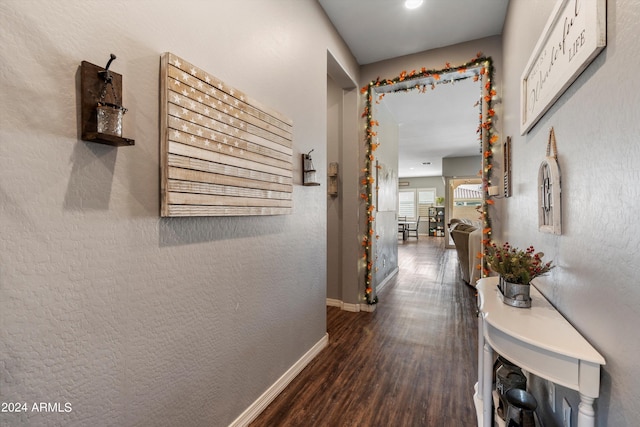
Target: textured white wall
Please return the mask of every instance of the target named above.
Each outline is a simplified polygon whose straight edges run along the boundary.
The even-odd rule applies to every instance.
[[[179,1],[83,1],[5,0],[0,3],[0,241],[0,396],[2,401],[71,403],[73,412],[58,414],[0,414],[0,425],[227,426],[325,334],[326,240],[326,186],[301,188],[299,164],[295,161],[294,214],[286,216],[234,218],[159,218],[159,58],[162,52],[171,51],[294,119],[294,161],[313,148],[320,177],[325,175],[326,147],[326,48],[357,76],[357,65],[314,0]],[[118,58],[110,67],[124,77],[125,136],[137,140],[134,147],[116,148],[78,140],[78,68],[82,59],[103,66],[112,51]]]
[[[640,206],[640,146],[637,139],[640,134],[640,80],[637,74],[640,64],[637,36],[640,32],[640,3],[636,0],[609,0],[607,7],[607,47],[543,117],[530,133],[524,136],[519,135],[520,77],[555,2],[543,0],[527,1],[511,1],[503,36],[504,72],[504,96],[503,137],[512,136],[513,168],[513,197],[502,201],[499,206],[503,232],[496,237],[519,246],[533,245],[559,266],[541,281],[542,290],[559,310],[605,357],[607,365],[602,369],[600,398],[596,401],[598,426],[636,426],[640,417],[640,366],[637,362],[640,346],[636,330],[640,320],[640,290],[638,286],[638,266],[640,242],[640,226],[635,216]],[[563,220],[561,237],[537,231],[537,196],[536,187],[538,168],[545,154],[549,129],[554,126],[562,178]],[[571,399],[575,421],[577,396]]]

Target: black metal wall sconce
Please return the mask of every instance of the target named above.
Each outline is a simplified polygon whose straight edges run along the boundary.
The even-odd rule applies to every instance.
[[[303,178],[303,186],[318,186],[321,184],[317,181],[316,172],[312,160],[310,153],[314,151],[313,148],[308,154],[302,154]]]
[[[98,66],[85,61],[81,62],[81,140],[116,146],[131,146],[135,144],[135,140],[122,137],[122,119],[127,110],[121,105],[122,95],[122,75],[109,70],[112,61],[116,59],[116,55],[112,54],[104,69]]]

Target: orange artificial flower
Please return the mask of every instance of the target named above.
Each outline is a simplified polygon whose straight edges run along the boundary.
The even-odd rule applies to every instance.
[[[380,143],[372,143],[371,146],[371,151],[374,151],[379,147]]]
[[[490,150],[488,150],[484,152],[484,157],[487,158],[491,157],[492,154]]]
[[[465,67],[461,67],[458,69],[458,73],[462,73],[461,74],[466,72],[467,70],[467,68]]]
[[[375,157],[372,153],[370,156],[369,154],[369,160],[372,161],[376,158]]]
[[[490,234],[491,232],[491,228],[489,227],[483,229],[483,234]]]
[[[407,75],[407,72],[403,70],[400,74],[399,79],[399,81],[404,81]]]
[[[445,63],[445,68],[449,69],[450,67],[451,69],[451,64],[448,62]]]
[[[486,203],[489,205],[494,205],[495,203],[493,199],[486,199]]]
[[[478,75],[474,75],[473,77],[473,81],[476,82],[479,80],[479,76]]]
[[[498,140],[498,136],[496,135],[492,135],[489,140],[490,143],[493,144]]]
[[[438,74],[433,74],[433,78],[436,80],[440,80],[440,75]]]

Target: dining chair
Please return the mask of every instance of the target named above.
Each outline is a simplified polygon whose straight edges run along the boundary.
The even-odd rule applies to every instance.
[[[405,229],[407,233],[407,237],[411,237],[412,233],[413,233],[416,239],[419,239],[418,234],[419,225],[421,216],[418,216],[417,220],[415,224],[416,225],[407,225]]]

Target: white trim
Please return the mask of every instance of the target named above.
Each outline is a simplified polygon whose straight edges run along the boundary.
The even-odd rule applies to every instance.
[[[340,300],[328,298],[327,297],[326,302],[327,306],[337,307],[344,311],[355,312],[371,312],[375,311],[376,305],[372,305],[365,303],[358,304],[346,303]]]
[[[326,301],[326,306],[337,307],[342,309],[343,305],[343,303],[342,301],[337,299],[327,298]]]
[[[364,304],[360,304],[360,311],[367,312],[373,312],[376,310],[377,304],[372,304],[362,303]]]
[[[383,289],[394,276],[398,274],[400,268],[396,267],[380,284],[376,286],[376,293],[378,293],[383,290]]]
[[[328,346],[329,338],[328,332],[292,366],[252,404],[237,418],[228,427],[243,427],[247,426],[260,415],[265,408],[283,391],[286,387],[324,348]]]
[[[361,304],[356,304],[342,302],[342,310],[352,312],[360,312],[361,310]]]

